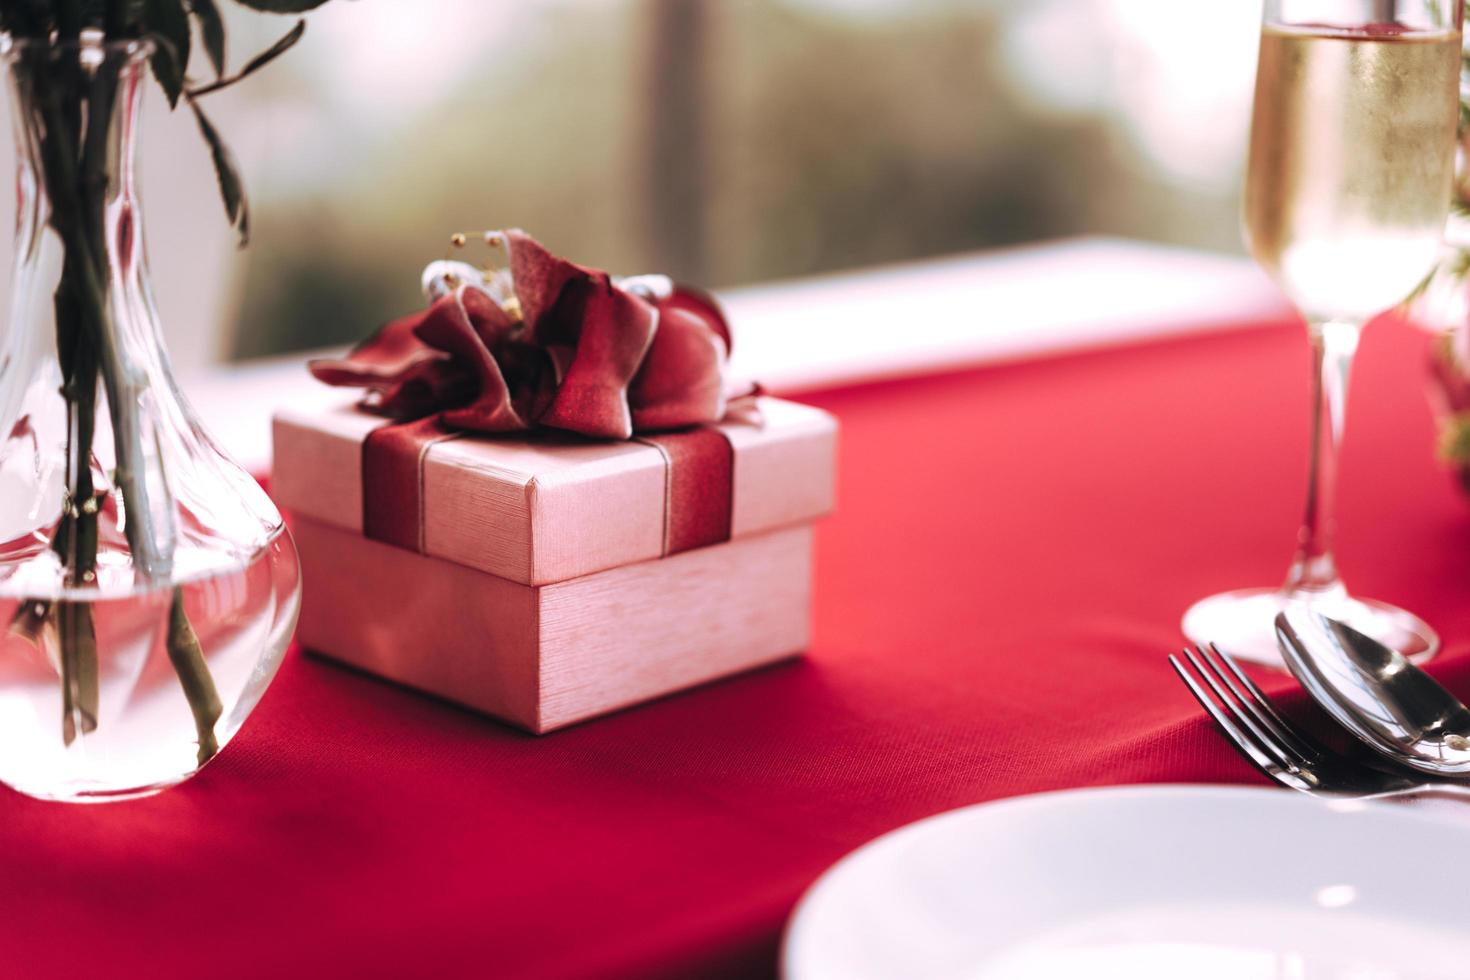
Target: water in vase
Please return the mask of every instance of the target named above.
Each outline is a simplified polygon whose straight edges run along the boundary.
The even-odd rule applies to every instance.
[[[238,568],[209,571],[170,587],[116,593],[107,588],[74,593],[80,600],[32,598],[0,584],[0,622],[10,626],[0,638],[0,781],[35,796],[74,799],[112,799],[185,778],[200,765],[201,740],[214,739],[209,755],[233,736],[268,684],[279,659],[262,659],[260,651],[284,647],[295,619],[298,590],[295,551],[279,536]],[[180,671],[171,658],[167,639],[174,622],[175,588],[194,634],[218,702],[218,716],[202,736],[196,700],[184,696]],[[57,629],[69,614],[89,609],[96,648],[63,664]],[[182,564],[215,565],[214,557],[180,548],[177,558]]]

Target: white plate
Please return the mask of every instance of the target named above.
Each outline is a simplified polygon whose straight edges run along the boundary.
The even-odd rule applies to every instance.
[[[1470,810],[1429,812],[1394,804],[1326,804],[1289,791],[1230,787],[1171,786],[1066,791],[974,806],[933,817],[885,835],[846,857],[822,877],[799,903],[787,933],[782,966],[788,980],[864,980],[868,978],[953,978],[1007,980],[1042,978],[1240,980],[1431,980],[1470,978]]]

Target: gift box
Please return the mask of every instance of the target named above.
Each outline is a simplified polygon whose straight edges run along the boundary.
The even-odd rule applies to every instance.
[[[351,406],[312,412],[281,411],[275,418],[273,493],[290,514],[306,585],[298,634],[305,648],[392,680],[463,704],[539,734],[681,689],[799,654],[808,642],[812,523],[832,509],[837,426],[827,412],[764,396],[749,410],[717,424],[614,442],[551,432],[491,437],[447,431],[431,420],[397,423]]]

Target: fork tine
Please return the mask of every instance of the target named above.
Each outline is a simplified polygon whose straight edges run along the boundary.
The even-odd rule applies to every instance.
[[[1305,762],[1322,757],[1323,749],[1297,725],[1285,719],[1275,708],[1271,700],[1245,673],[1234,659],[1212,642],[1207,648],[1199,647],[1200,654],[1208,660],[1211,652],[1219,663],[1223,663],[1228,671],[1219,671],[1217,664],[1212,664],[1225,682],[1261,723],[1271,730],[1287,747],[1292,748]],[[1244,692],[1238,689],[1235,682],[1244,688]]]
[[[1217,679],[1214,670],[1205,664],[1201,655],[1197,656],[1194,650],[1186,647],[1182,652],[1217,697],[1221,706],[1236,720],[1248,728],[1258,744],[1282,765],[1293,772],[1298,772],[1300,768],[1294,753],[1260,726],[1252,716],[1251,712],[1235,701]]]
[[[1294,789],[1300,788],[1289,781],[1281,770],[1252,738],[1231,720],[1231,716],[1217,706],[1206,691],[1177,657],[1170,655],[1168,661],[1194,697],[1215,722],[1241,755],[1259,771],[1274,781]]]

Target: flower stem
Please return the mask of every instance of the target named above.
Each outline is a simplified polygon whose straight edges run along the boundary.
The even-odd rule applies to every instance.
[[[79,66],[67,57],[53,59],[44,50],[36,52],[23,80],[30,87],[28,108],[42,115],[37,148],[53,210],[48,221],[62,241],[65,260],[55,299],[57,344],[64,377],[62,393],[68,405],[68,497],[53,546],[66,564],[70,587],[96,585],[99,507],[91,467],[99,379],[106,394],[116,457],[115,484],[122,498],[126,535],[135,571],[144,582],[159,583],[172,574],[172,544],[159,542],[144,478],[146,471],[141,413],[143,390],[123,355],[109,307],[106,208],[117,86],[116,72],[99,69],[86,88]],[[49,608],[57,629],[65,743],[96,727],[99,697],[97,637],[93,602],[65,600]],[[197,636],[185,613],[180,588],[173,587],[165,647],[192,712],[199,738],[198,764],[206,762],[219,749],[214,730],[222,709]]]
[[[214,728],[222,713],[222,706],[196,634],[186,615],[181,587],[174,587],[170,607],[167,646],[168,654],[193,713],[198,737],[198,764],[202,766],[219,750]]]

